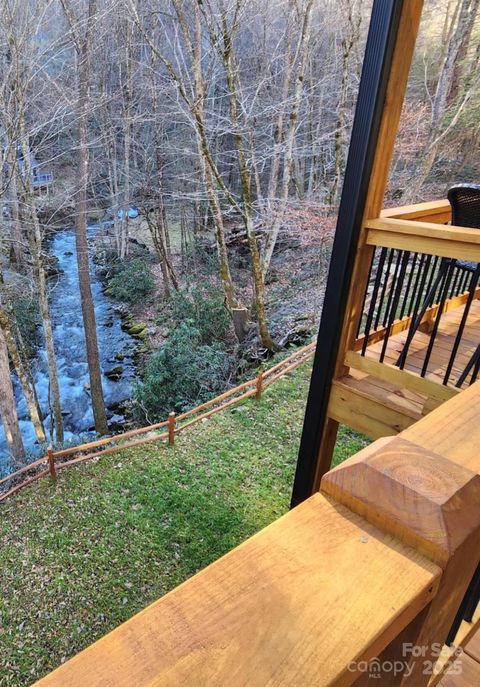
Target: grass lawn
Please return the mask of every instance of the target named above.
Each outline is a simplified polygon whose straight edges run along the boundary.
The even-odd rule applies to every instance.
[[[24,490],[0,506],[0,686],[18,687],[28,685],[286,511],[288,507],[311,366],[307,363],[269,388],[259,402],[250,401],[224,412],[180,435],[172,449],[161,443],[116,454],[63,471],[54,485],[47,478]],[[365,446],[367,440],[350,430],[342,429],[335,459],[339,461]]]

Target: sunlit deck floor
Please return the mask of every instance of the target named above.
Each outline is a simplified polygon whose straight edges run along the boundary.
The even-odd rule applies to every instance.
[[[463,622],[459,635],[466,634],[466,638],[460,637],[460,642],[456,642],[457,645],[463,647],[463,653],[452,663],[438,683],[439,687],[478,687],[480,684],[480,606],[479,606],[474,617],[474,622],[471,624]]]
[[[442,384],[465,306],[462,306],[444,314],[441,319],[428,366],[427,377]],[[462,373],[480,342],[480,300],[474,300],[472,304],[459,348],[449,381],[453,386]],[[430,333],[417,331],[410,345],[405,369],[420,374],[425,358],[430,339]],[[385,362],[395,365],[406,341],[408,329],[391,337],[388,342],[385,357]],[[383,346],[383,340],[368,347],[366,355],[378,360]],[[468,386],[468,379],[463,386]]]
[[[401,431],[424,415],[426,396],[416,392],[405,389],[360,370],[351,369],[348,375],[338,380],[337,386],[340,395],[345,394],[340,399],[338,421],[345,422],[347,418],[355,417],[356,422],[346,422],[351,426],[375,438]],[[462,306],[443,314],[435,340],[428,367],[427,378],[442,384],[464,308]],[[449,386],[453,387],[465,368],[480,341],[480,300],[474,300],[471,306],[468,318],[449,381]],[[422,369],[430,338],[429,332],[417,331],[411,343],[405,369],[419,375]],[[386,424],[390,423],[393,431],[384,432],[385,428],[378,424],[378,432],[375,431],[375,423],[379,419],[377,411],[373,422],[362,417],[364,409],[359,402],[357,415],[348,394],[349,390],[367,399],[373,399],[378,406],[383,406],[385,410]],[[402,350],[409,330],[405,330],[391,336],[388,341],[384,360],[391,365],[395,365]],[[382,340],[368,346],[365,356],[379,362],[383,344]],[[469,384],[470,374],[462,387],[467,388]],[[374,431],[367,431],[372,425]],[[344,401],[345,409],[340,406]]]

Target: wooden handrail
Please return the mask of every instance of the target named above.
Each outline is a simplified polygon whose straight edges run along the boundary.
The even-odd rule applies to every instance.
[[[399,249],[458,259],[480,262],[480,230],[451,225],[443,226],[434,223],[400,219],[379,218],[368,220],[365,224],[368,245]]]
[[[450,221],[451,217],[451,206],[447,199],[424,202],[412,205],[395,207],[382,210],[381,214],[381,218],[416,220],[420,220],[426,222],[444,223]]]
[[[351,685],[358,676],[357,664],[370,659],[392,640],[432,599],[438,587],[440,568],[420,554],[385,535],[380,530],[324,496],[318,494],[143,611],[39,682],[37,687],[102,687],[108,683],[119,687],[136,687],[180,685],[184,687],[263,687],[267,685]]]
[[[401,682],[402,687],[424,685],[429,682],[429,671],[421,671],[424,667],[435,663],[437,655],[433,647],[444,642],[451,623],[480,557],[480,456],[478,449],[480,442],[480,426],[478,422],[478,409],[480,402],[480,383],[476,383],[450,400],[421,420],[413,424],[396,438],[379,441],[325,476],[322,486],[325,492],[337,498],[376,523],[380,520],[404,541],[417,538],[416,548],[424,551],[431,546],[439,543],[438,535],[443,531],[443,549],[431,550],[429,556],[440,563],[444,571],[439,591],[426,613],[415,621],[384,653],[384,657],[405,655],[404,646],[414,645],[424,651],[420,661],[409,655],[408,677]],[[436,507],[427,515],[423,515],[417,507],[414,514],[402,506],[402,512],[395,511],[395,489],[403,490],[402,483],[408,490],[420,488],[424,497],[427,492],[438,507],[442,498],[436,484],[444,465],[445,483],[449,473],[459,484],[468,485],[471,492],[470,507],[465,503],[465,510],[454,515],[446,512],[454,502],[443,501],[445,510],[441,517],[442,523],[439,530],[428,524]],[[397,484],[398,475],[403,471],[400,465],[408,454],[419,457],[426,475],[431,472],[431,479],[423,492],[420,473],[413,479],[404,475]],[[388,471],[394,482],[392,491],[379,488],[377,470]],[[366,489],[376,496],[370,503],[362,500],[361,492]],[[450,529],[449,519],[460,515],[456,528]],[[463,542],[455,538],[463,527]],[[388,455],[393,456],[393,464],[388,465]],[[428,541],[421,540],[428,529]],[[391,684],[388,677],[380,684]],[[474,520],[476,525],[467,532]],[[402,529],[407,521],[410,528]],[[385,511],[391,514],[385,520]]]
[[[392,660],[404,670],[402,687],[426,687],[430,675],[423,670],[437,644],[442,642],[480,555],[480,461],[477,448],[468,441],[453,460],[449,452],[451,432],[445,418],[451,404],[460,425],[462,408],[480,399],[479,383],[432,412],[425,422],[439,416],[440,426],[427,448],[404,436],[380,440],[327,474],[318,493],[35,684],[39,687],[99,687],[109,683],[117,687],[181,685],[187,687],[314,685],[321,687],[349,687],[368,670],[368,662],[376,656],[383,673],[377,685],[401,684],[392,673]],[[472,420],[478,427],[478,419],[467,412],[468,421],[462,432],[468,436]],[[419,660],[417,652],[405,653],[405,646],[417,647],[422,653]]]

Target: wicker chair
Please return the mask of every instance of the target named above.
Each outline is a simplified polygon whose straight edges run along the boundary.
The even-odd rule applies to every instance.
[[[452,224],[458,226],[473,228],[480,228],[480,184],[458,184],[449,189],[447,196],[452,208]]]
[[[447,384],[452,368],[454,358],[459,346],[469,309],[473,300],[474,294],[480,278],[480,265],[469,261],[443,258],[437,275],[417,315],[411,323],[403,349],[396,363],[400,368],[404,367],[411,342],[428,308],[434,304],[435,295],[439,286],[444,279],[448,281],[455,268],[472,274],[469,287],[469,295],[454,345],[452,358],[445,375],[444,383]],[[480,229],[480,185],[474,184],[458,184],[450,188],[447,195],[452,209],[452,225]],[[480,368],[480,344],[458,381],[456,385],[460,388],[473,367],[472,381],[476,378]],[[437,318],[436,327],[438,327],[444,304],[442,302]]]

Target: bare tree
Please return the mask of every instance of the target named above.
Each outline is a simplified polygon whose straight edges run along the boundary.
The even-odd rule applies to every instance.
[[[87,217],[88,159],[88,121],[90,100],[91,62],[91,53],[97,13],[97,0],[87,0],[85,9],[81,0],[78,15],[75,11],[73,0],[60,0],[69,25],[74,47],[76,53],[77,85],[78,153],[78,178],[76,194],[76,216],[75,220],[77,257],[82,310],[85,333],[87,357],[90,381],[90,390],[96,431],[102,435],[108,431],[103,394],[97,338],[95,314],[89,274],[89,256],[87,236]]]
[[[334,135],[334,174],[330,192],[330,203],[333,207],[337,206],[341,180],[343,174],[346,143],[346,129],[349,92],[351,82],[352,60],[355,55],[357,45],[360,39],[360,31],[362,15],[359,9],[358,0],[343,0],[339,4],[339,9],[345,16],[343,35],[341,39],[341,81],[339,97],[337,108],[337,120]]]
[[[2,305],[0,305],[0,329],[2,330],[11,362],[19,380],[27,405],[36,436],[38,441],[42,444],[46,442],[46,437],[41,412],[30,372],[17,342],[18,332],[18,328],[16,327],[15,318],[10,309],[8,310]],[[15,329],[17,329],[17,336],[15,330]]]
[[[413,200],[425,182],[436,160],[441,144],[456,126],[468,105],[479,89],[480,79],[476,70],[466,80],[466,87],[463,91],[459,91],[460,70],[469,70],[464,61],[460,62],[459,57],[467,51],[479,12],[480,0],[457,0],[449,25],[444,31],[448,39],[445,45],[445,51],[431,107],[431,117],[427,142],[420,156],[421,162],[410,184],[405,196],[407,200]],[[478,61],[474,58],[473,62],[478,65]]]
[[[21,466],[25,458],[25,451],[19,425],[12,382],[11,378],[7,344],[5,338],[2,328],[0,326],[0,413],[2,420],[6,438],[9,449],[12,455],[14,466]]]
[[[31,152],[26,138],[24,116],[22,116],[20,127],[21,142],[24,165],[24,173],[22,178],[24,189],[23,205],[24,209],[24,219],[26,220],[28,241],[33,262],[34,277],[38,288],[38,296],[47,353],[47,361],[50,384],[50,394],[52,413],[52,435],[61,443],[64,438],[64,433],[59,382],[52,323],[50,313],[46,273],[43,258],[43,237],[37,212],[32,181],[31,158]]]
[[[11,141],[10,170],[10,191],[14,244],[19,248],[18,242],[26,235],[33,264],[33,272],[37,289],[46,347],[52,412],[52,433],[58,441],[63,441],[63,422],[53,332],[49,309],[47,281],[43,260],[43,237],[38,216],[32,178],[32,156],[28,140],[27,125],[28,92],[35,61],[33,51],[36,30],[46,5],[45,1],[36,3],[31,12],[11,0],[2,0],[3,10],[2,16],[3,28],[9,50],[9,76],[8,85],[9,97],[5,105],[4,115],[6,119],[5,130]],[[14,347],[14,341],[6,327],[7,321],[4,317],[3,327],[10,353],[21,382],[38,439],[44,442],[45,436],[20,357]]]
[[[232,310],[237,304],[230,269],[225,239],[225,232],[220,198],[214,182],[219,181],[220,175],[214,161],[206,129],[204,105],[205,101],[205,85],[202,67],[202,33],[200,9],[195,2],[193,7],[194,19],[192,29],[188,24],[184,6],[176,0],[172,0],[179,24],[185,47],[190,59],[192,72],[190,82],[180,68],[176,70],[173,63],[154,42],[141,19],[135,1],[129,0],[133,17],[149,47],[165,67],[169,76],[174,82],[183,101],[188,109],[197,138],[197,142],[202,171],[212,215],[214,219],[220,275],[228,308]],[[159,17],[155,16],[150,17],[152,22]]]
[[[293,75],[295,80],[294,92],[292,97],[286,132],[284,137],[284,117],[280,108],[275,135],[277,146],[281,145],[283,152],[283,173],[280,196],[273,213],[273,218],[269,227],[262,260],[262,275],[264,280],[269,269],[281,225],[284,219],[290,191],[290,183],[293,176],[294,160],[294,147],[297,128],[299,111],[304,92],[304,85],[306,66],[310,44],[311,20],[313,5],[313,0],[306,0],[305,5],[298,6],[296,0],[293,0],[290,15],[300,24],[301,28],[294,57],[289,57],[293,47],[288,43],[287,60],[284,83],[282,91],[286,99],[290,89],[290,85]],[[273,198],[275,194],[278,174],[279,156],[277,152],[272,165],[271,183],[269,187],[269,199]],[[295,74],[292,73],[295,65]]]

